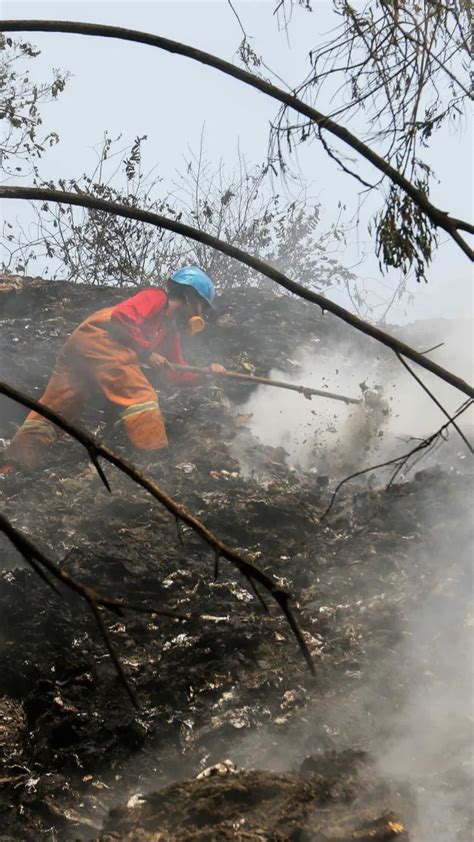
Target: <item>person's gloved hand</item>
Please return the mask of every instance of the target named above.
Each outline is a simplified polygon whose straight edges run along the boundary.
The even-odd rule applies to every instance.
[[[173,368],[173,365],[163,356],[155,352],[153,352],[149,357],[147,361],[149,366],[155,370],[159,370],[166,367]]]
[[[225,373],[226,371],[225,367],[222,365],[217,363],[213,363],[209,366],[209,370],[213,372],[214,373]]]

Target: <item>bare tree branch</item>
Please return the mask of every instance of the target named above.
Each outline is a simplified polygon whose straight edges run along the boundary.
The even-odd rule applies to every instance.
[[[328,116],[349,126],[357,114],[358,137],[372,148],[376,147],[380,156],[428,198],[434,173],[427,158],[421,151],[429,147],[431,138],[448,122],[454,127],[464,116],[467,121],[469,92],[468,70],[470,54],[466,38],[471,26],[468,4],[463,0],[441,0],[417,3],[405,0],[396,3],[374,0],[354,4],[351,0],[333,0],[332,12],[342,22],[330,30],[329,40],[321,44],[319,39],[309,54],[310,69],[302,83],[295,87],[294,95],[312,105],[322,97],[334,104]],[[382,270],[389,266],[407,271],[414,267],[417,281],[426,280],[426,271],[438,242],[436,225],[405,192],[403,188],[392,181],[383,205],[373,218],[376,248]],[[294,110],[283,104],[271,129],[268,156],[277,157],[283,170],[287,168],[283,138],[291,157],[299,144],[309,140],[322,141],[320,127],[301,118],[294,119]],[[465,251],[466,239],[460,236],[464,223],[458,228],[451,218],[453,240]]]
[[[229,256],[254,269],[301,298],[317,304],[325,311],[330,312],[361,332],[377,340],[397,353],[401,354],[439,377],[468,396],[474,399],[474,388],[459,377],[418,352],[406,344],[374,325],[370,324],[324,296],[297,283],[269,264],[207,233],[164,216],[124,205],[106,201],[86,195],[46,189],[14,186],[0,186],[0,197],[14,199],[44,200],[64,204],[71,204],[104,211],[151,224],[174,232],[209,246]]]
[[[0,512],[0,531],[4,533],[15,547],[45,583],[57,593],[59,593],[54,581],[50,580],[45,571],[55,580],[64,585],[85,600],[93,614],[121,681],[134,706],[139,707],[138,701],[135,693],[127,678],[120,660],[114,648],[107,629],[99,612],[99,606],[104,607],[118,616],[123,618],[125,609],[131,609],[182,620],[189,619],[189,616],[172,612],[167,610],[162,611],[144,607],[134,608],[124,601],[110,598],[102,595],[93,588],[85,585],[76,579],[42,552],[31,540],[13,526],[4,515]]]
[[[189,526],[217,553],[232,563],[249,581],[253,588],[256,581],[268,591],[279,606],[287,621],[298,643],[310,670],[314,674],[314,664],[309,650],[289,603],[290,595],[278,586],[274,581],[240,553],[225,543],[184,506],[176,501],[128,461],[94,438],[90,433],[75,425],[43,404],[7,383],[0,382],[0,393],[18,402],[42,415],[85,447],[102,480],[110,492],[110,486],[98,462],[99,456],[112,464],[146,490],[166,508],[174,517],[178,518]],[[111,607],[113,601],[106,602],[95,599],[96,603]]]
[[[425,191],[417,187],[387,161],[347,129],[333,120],[328,116],[308,105],[293,95],[273,85],[267,81],[211,54],[172,40],[144,32],[117,27],[79,22],[36,20],[7,20],[2,23],[3,31],[19,31],[56,32],[87,35],[98,37],[115,38],[156,47],[171,53],[182,55],[214,68],[245,83],[309,118],[317,125],[331,133],[353,149],[385,175],[407,195],[422,213],[430,219],[433,225],[446,231],[470,259],[474,261],[474,252],[463,238],[459,235],[458,228],[474,234],[474,226],[467,222],[451,219],[448,213],[441,210],[430,202]]]

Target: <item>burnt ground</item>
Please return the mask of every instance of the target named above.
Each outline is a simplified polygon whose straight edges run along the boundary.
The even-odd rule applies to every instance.
[[[328,520],[319,523],[336,478],[290,465],[285,452],[256,441],[239,412],[243,387],[206,385],[190,390],[163,390],[160,398],[170,437],[170,452],[146,470],[230,544],[250,552],[258,565],[292,592],[298,616],[316,665],[316,677],[310,675],[291,634],[275,606],[266,614],[244,580],[223,560],[216,581],[212,552],[186,528],[179,541],[175,522],[158,504],[114,469],[107,469],[113,492],[109,496],[77,444],[62,440],[42,473],[3,483],[2,508],[11,520],[80,580],[146,608],[170,608],[191,614],[186,622],[128,611],[124,621],[104,614],[110,634],[141,704],[136,712],[124,693],[93,620],[76,596],[49,592],[5,539],[1,542],[0,615],[1,672],[0,677],[0,841],[10,840],[108,840],[313,840],[432,839],[467,842],[472,833],[468,748],[472,733],[469,702],[469,625],[472,482],[467,461],[456,460],[448,445],[442,466],[431,465],[387,491],[372,480],[346,486]],[[250,365],[262,375],[275,366],[295,373],[294,353],[302,335],[329,354],[347,330],[300,301],[255,290],[227,292],[214,326],[194,344],[193,361],[222,360],[230,369]],[[2,378],[40,395],[61,342],[84,315],[122,296],[117,291],[33,281],[4,284],[0,293]],[[120,449],[110,420],[98,401],[82,419]],[[0,433],[7,441],[25,412],[3,400]],[[364,340],[355,336],[353,346],[363,351]]]

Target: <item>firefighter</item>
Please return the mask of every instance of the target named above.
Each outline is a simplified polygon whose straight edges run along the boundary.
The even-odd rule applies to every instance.
[[[214,284],[200,268],[188,265],[171,275],[166,290],[155,288],[145,289],[115,306],[95,312],[76,328],[59,353],[53,373],[40,402],[72,421],[93,392],[101,392],[118,417],[132,446],[139,451],[159,451],[167,446],[168,440],[156,392],[143,371],[144,364],[159,374],[165,382],[183,385],[192,385],[200,380],[199,373],[174,371],[173,364],[185,365],[180,342],[180,334],[198,332],[205,327],[204,317],[213,305],[215,294]],[[7,475],[17,467],[34,471],[43,464],[48,447],[58,439],[60,429],[36,412],[31,412],[12,440],[5,454],[6,464],[1,471]],[[222,365],[215,363],[209,367],[214,373],[226,370]]]

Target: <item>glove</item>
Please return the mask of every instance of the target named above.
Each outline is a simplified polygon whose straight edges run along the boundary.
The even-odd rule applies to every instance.
[[[147,362],[150,367],[155,370],[159,370],[166,367],[173,368],[175,367],[163,356],[155,352],[153,352],[148,358]]]

